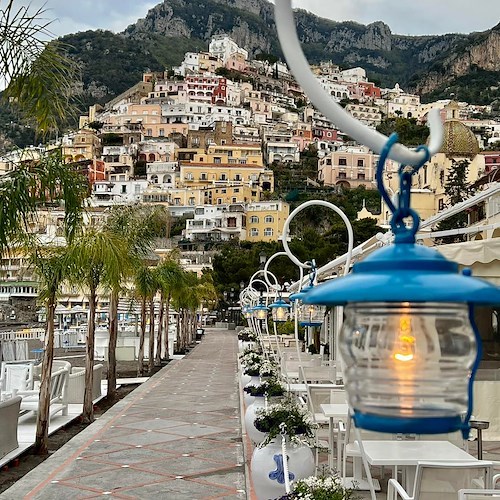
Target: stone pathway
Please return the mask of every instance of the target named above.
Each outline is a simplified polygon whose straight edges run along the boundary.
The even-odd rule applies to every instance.
[[[3,499],[83,499],[108,497],[125,499],[168,498],[179,500],[246,498],[245,473],[241,432],[239,392],[237,374],[237,338],[234,332],[208,329],[201,343],[183,359],[170,364],[112,408],[104,415],[0,496]]]

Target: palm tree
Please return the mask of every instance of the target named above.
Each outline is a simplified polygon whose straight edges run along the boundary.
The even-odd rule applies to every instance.
[[[0,30],[1,34],[0,51],[0,88],[6,87],[2,97],[14,105],[28,118],[34,121],[38,132],[45,134],[55,129],[71,114],[76,114],[76,107],[70,100],[77,73],[77,64],[66,53],[66,47],[59,42],[49,40],[53,37],[49,29],[51,22],[45,19],[46,10],[42,7],[30,13],[31,5],[15,7],[15,0],[7,0],[6,7],[0,10]]]
[[[12,248],[28,253],[41,285],[41,297],[47,308],[47,321],[41,380],[40,404],[37,419],[36,450],[40,453],[47,453],[47,429],[49,416],[48,395],[53,354],[54,312],[58,288],[66,273],[61,256],[62,250],[51,247],[41,248],[36,235],[32,234],[30,226],[37,218],[37,209],[45,203],[58,201],[63,204],[65,213],[64,226],[64,233],[67,241],[71,241],[81,221],[82,204],[88,193],[88,182],[86,178],[63,163],[60,150],[54,150],[32,161],[16,165],[15,169],[0,177],[0,255]]]
[[[108,384],[107,395],[113,397],[116,393],[116,349],[118,334],[118,306],[120,287],[124,279],[131,275],[130,271],[139,265],[141,260],[145,260],[152,249],[153,242],[157,237],[168,236],[170,225],[170,216],[167,210],[162,206],[135,205],[114,208],[106,221],[106,228],[111,232],[118,235],[125,240],[129,251],[127,262],[129,266],[124,263],[122,275],[117,283],[111,284],[109,319],[108,378]]]
[[[183,352],[186,348],[194,339],[197,324],[196,319],[196,313],[204,301],[211,301],[215,300],[216,294],[215,289],[209,278],[205,276],[199,279],[196,274],[191,272],[184,272],[182,281],[176,289],[174,295],[174,303],[179,312],[180,320],[178,321],[177,336],[177,347],[178,351]]]
[[[66,262],[70,270],[70,275],[73,282],[82,286],[87,290],[89,303],[89,320],[86,340],[85,385],[84,402],[82,420],[89,423],[93,421],[93,408],[92,395],[95,331],[95,317],[98,288],[119,282],[123,267],[123,262],[127,259],[128,249],[124,241],[113,233],[98,228],[90,227],[83,230],[67,248]]]
[[[62,282],[66,279],[68,270],[64,257],[65,248],[59,247],[37,246],[31,255],[31,263],[38,277],[40,290],[39,299],[44,302],[46,309],[47,322],[45,336],[45,347],[42,363],[41,380],[35,444],[35,452],[39,454],[48,454],[48,437],[50,402],[50,384],[54,351],[54,321],[57,296]]]
[[[147,314],[147,306],[148,302],[152,301],[158,289],[158,284],[154,274],[153,270],[143,264],[138,270],[134,278],[135,286],[135,294],[141,299],[141,328],[139,342],[138,365],[138,376],[142,376],[144,373],[144,368],[143,364],[144,360],[144,346],[146,330]],[[154,325],[154,308],[153,310],[153,315],[150,314],[150,323]],[[150,338],[151,336],[151,325],[150,328]]]
[[[168,257],[160,263],[156,269],[157,277],[160,289],[159,330],[157,340],[157,347],[155,363],[161,365],[161,356],[163,329],[165,322],[165,335],[164,344],[165,358],[169,359],[169,329],[170,325],[169,314],[173,291],[181,286],[183,275],[183,271],[178,259],[178,255],[171,253]],[[167,314],[164,322],[164,310]]]

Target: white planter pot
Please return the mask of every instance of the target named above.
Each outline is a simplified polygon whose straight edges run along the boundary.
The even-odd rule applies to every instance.
[[[244,387],[250,382],[251,378],[251,376],[247,375],[244,373],[242,373],[240,378],[242,387]],[[245,368],[243,366],[243,372]]]
[[[250,348],[254,349],[256,345],[255,342],[251,342],[243,341],[239,340],[238,343],[239,351],[242,352],[246,349],[249,348]]]
[[[246,432],[249,437],[254,444],[260,444],[266,438],[266,433],[257,430],[254,424],[257,408],[265,408],[265,397],[256,397],[253,403],[247,407],[244,418]]]
[[[283,460],[281,442],[281,437],[273,440],[263,448],[258,448],[254,451],[251,462],[252,479],[256,495],[258,500],[278,499],[286,493],[283,466]],[[287,442],[288,469],[290,482],[294,482],[312,475],[315,469],[314,458],[312,451],[307,445],[295,445]]]
[[[244,402],[246,406],[247,407],[253,403],[255,399],[255,397],[251,395],[244,391]],[[252,386],[256,386],[260,385],[260,378],[257,376],[251,376],[251,380],[244,386],[247,387]]]

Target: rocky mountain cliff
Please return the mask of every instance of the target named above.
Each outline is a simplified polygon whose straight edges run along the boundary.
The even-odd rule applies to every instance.
[[[426,94],[443,92],[456,79],[473,72],[486,72],[487,88],[500,68],[500,30],[498,26],[485,32],[468,35],[452,34],[437,36],[404,36],[393,34],[387,25],[379,21],[366,26],[352,22],[337,22],[320,18],[304,10],[297,10],[296,15],[297,29],[305,52],[311,62],[330,60],[344,66],[360,65],[367,69],[371,78],[385,86],[392,85],[397,82],[410,89]],[[281,55],[274,22],[274,7],[268,0],[165,0],[148,12],[145,18],[128,27],[122,35],[128,38],[145,43],[152,37],[166,37],[172,42],[179,39],[190,39],[207,43],[215,33],[229,33],[239,45],[248,49],[252,55],[262,52]],[[483,95],[475,96],[486,102],[490,96],[488,92]]]

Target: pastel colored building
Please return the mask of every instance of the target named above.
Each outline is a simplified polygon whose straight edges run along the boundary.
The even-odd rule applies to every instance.
[[[282,237],[284,224],[289,215],[290,209],[288,203],[281,201],[272,201],[266,202],[263,201],[247,205],[247,239],[250,241],[277,241]]]
[[[374,155],[368,148],[362,147],[351,147],[349,148],[343,148],[332,152],[319,159],[318,164],[318,180],[322,181],[325,186],[342,186],[352,188],[362,185],[373,189],[375,159]]]

